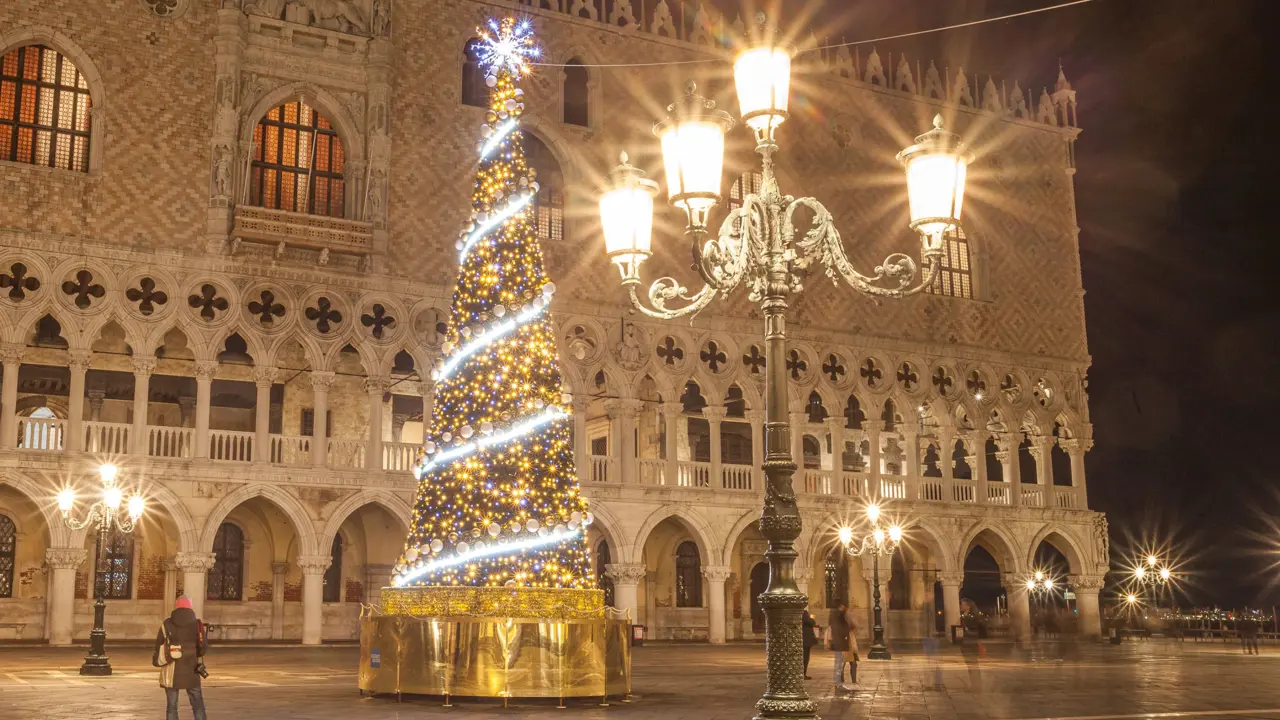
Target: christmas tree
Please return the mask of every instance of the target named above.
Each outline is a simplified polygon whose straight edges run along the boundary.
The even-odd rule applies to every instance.
[[[490,88],[490,105],[477,147],[479,161],[470,216],[458,240],[459,268],[444,352],[432,375],[437,387],[434,412],[424,444],[425,454],[415,470],[419,483],[412,527],[393,576],[394,587],[453,586],[594,589],[584,528],[592,520],[575,474],[570,441],[569,397],[562,394],[557,348],[546,310],[555,288],[546,275],[534,221],[528,209],[538,189],[535,170],[526,166],[519,120],[524,108],[523,91],[517,86],[537,52],[528,23],[508,19],[482,30],[481,62]]]

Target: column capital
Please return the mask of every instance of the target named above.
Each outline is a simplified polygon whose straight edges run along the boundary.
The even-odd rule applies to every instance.
[[[178,568],[185,572],[207,572],[214,567],[216,560],[215,553],[180,552],[175,555],[175,563]]]
[[[665,415],[678,416],[682,414],[684,410],[684,405],[680,402],[664,402],[659,405],[660,411]]]
[[[72,372],[85,372],[90,368],[92,360],[93,354],[92,350],[78,350],[68,350],[69,366]]]
[[[799,583],[806,583],[812,580],[814,574],[811,568],[797,564],[794,569],[794,578]]]
[[[336,374],[331,371],[313,371],[310,372],[310,380],[313,390],[318,391],[327,392],[333,385],[336,380]]]
[[[701,412],[703,417],[710,422],[721,422],[727,415],[727,408],[723,406],[713,406],[709,405],[704,407]]]
[[[297,559],[297,564],[302,570],[304,575],[322,575],[329,567],[332,561],[331,557],[327,555],[305,556],[300,555]]]
[[[45,554],[45,564],[52,569],[74,569],[80,566],[87,558],[88,551],[84,549],[68,548],[47,548]]]
[[[581,413],[587,412],[593,399],[589,395],[585,395],[580,393],[574,393],[571,405],[575,415]]]
[[[964,575],[964,571],[943,571],[938,573],[938,580],[944,587],[949,586],[959,586],[963,584]]]
[[[269,366],[254,366],[251,372],[251,375],[257,387],[264,387],[268,388],[273,385],[278,375],[278,368]]]
[[[1013,433],[998,433],[994,434],[994,438],[998,446],[1001,450],[1008,451],[1017,449],[1021,444],[1023,437],[1022,432],[1015,432]]]
[[[137,377],[149,377],[155,370],[157,361],[155,357],[143,357],[133,356],[130,361],[133,373]]]
[[[764,411],[759,409],[749,409],[745,411],[744,416],[750,423],[758,423],[763,422],[765,415]]]
[[[86,391],[86,397],[92,402],[96,402],[100,404],[105,398],[106,393],[104,389],[100,388],[91,388]]]
[[[843,416],[828,416],[824,421],[829,430],[833,430],[848,431],[849,429],[845,427],[846,421],[847,419]]]
[[[389,388],[391,383],[389,378],[384,376],[370,376],[365,378],[364,385],[366,392],[371,395],[383,396]]]
[[[271,571],[273,575],[286,575],[290,566],[288,562],[273,562],[271,565]]]
[[[606,401],[604,405],[606,411],[610,417],[629,417],[633,418],[638,415],[644,404],[641,400],[625,398]]]
[[[718,582],[722,583],[730,577],[731,573],[731,568],[727,566],[704,566],[701,571],[705,579],[710,582]]]
[[[793,410],[788,413],[791,424],[802,426],[808,424],[808,413],[804,411],[795,411]]]
[[[21,363],[26,351],[26,345],[19,343],[4,343],[0,348],[0,361],[6,365]]]
[[[195,364],[195,376],[198,381],[211,382],[217,374],[219,363],[215,361],[197,361]]]
[[[1073,588],[1079,592],[1091,592],[1095,593],[1101,590],[1105,584],[1105,576],[1101,575],[1070,575],[1069,581]]]
[[[1079,453],[1087,453],[1092,449],[1094,442],[1092,439],[1084,438],[1060,438],[1056,441],[1060,447],[1069,454],[1072,455]]]
[[[606,565],[606,576],[617,585],[636,585],[645,580],[647,572],[646,566],[642,564],[611,564]]]

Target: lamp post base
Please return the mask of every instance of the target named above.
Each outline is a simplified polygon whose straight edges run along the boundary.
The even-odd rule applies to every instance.
[[[884,644],[873,644],[868,652],[867,657],[870,660],[888,660],[892,659],[891,653]]]
[[[86,656],[78,674],[84,676],[108,676],[112,675],[112,667],[107,656],[90,654]]]

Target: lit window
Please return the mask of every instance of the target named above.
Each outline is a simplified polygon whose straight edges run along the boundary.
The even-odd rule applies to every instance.
[[[0,515],[0,598],[9,598],[13,596],[16,547],[16,526],[10,518],[4,515]]]
[[[244,546],[242,530],[232,523],[222,523],[216,534],[214,544],[215,563],[208,575],[207,599],[237,601],[242,599],[242,585]]]
[[[533,203],[535,213],[538,237],[545,251],[549,243],[559,244],[563,237],[564,197],[564,179],[560,165],[547,146],[535,136],[526,132],[523,137],[527,165],[537,170],[537,179],[539,189]]]
[[[88,172],[90,132],[90,93],[84,77],[69,59],[49,47],[30,45],[14,49],[0,58],[0,159],[83,172]]]
[[[684,541],[678,546],[676,556],[676,607],[702,607],[702,583],[700,555],[696,544],[691,541]]]
[[[933,285],[927,290],[932,294],[972,299],[973,295],[971,262],[968,241],[962,230],[957,228],[944,233],[943,253],[941,267]]]
[[[742,207],[748,195],[761,193],[763,180],[762,173],[755,171],[748,171],[740,175],[731,186],[728,202],[728,209],[732,210]]]
[[[274,108],[259,122],[254,132],[254,153],[251,169],[250,203],[267,208],[342,218],[345,213],[344,151],[341,141],[328,120],[303,101],[295,101]]]
[[[100,543],[97,547],[99,556],[95,580],[102,588],[102,596],[106,599],[130,599],[134,542],[131,534],[116,532],[110,536],[105,548]]]

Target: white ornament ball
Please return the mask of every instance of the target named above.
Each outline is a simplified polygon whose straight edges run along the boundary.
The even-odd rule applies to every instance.
[[[493,433],[493,424],[489,421],[482,421],[480,424],[480,433],[487,435]]]
[[[542,291],[545,296],[549,296],[553,294],[556,290],[556,285],[552,282],[548,282],[542,287]]]
[[[537,193],[540,189],[540,185],[536,181],[530,183],[530,189],[533,193]]]
[[[465,425],[460,428],[460,434],[464,439],[468,439],[472,436],[474,431],[472,429],[469,425]]]
[[[488,527],[488,532],[490,536],[496,538],[501,534],[501,527],[496,523],[491,523]]]
[[[529,519],[526,524],[526,529],[530,532],[537,532],[540,528],[540,523],[535,519]]]
[[[522,88],[516,88],[514,92],[515,97],[517,98],[521,98],[525,94]]]
[[[538,409],[542,409],[546,404],[544,400],[540,398],[536,398],[533,402],[534,407]]]
[[[434,454],[437,448],[435,443],[431,441],[427,441],[424,445],[425,452],[428,454]]]
[[[458,332],[464,337],[470,337],[472,330],[467,326],[463,326]]]
[[[536,308],[542,308],[545,304],[545,297],[540,295],[531,300],[531,304]]]
[[[567,406],[571,405],[573,401],[573,397],[572,393],[563,393],[561,396],[561,400],[563,404]]]
[[[418,550],[415,548],[408,548],[405,553],[405,560],[409,563],[413,563],[417,558],[419,554]]]
[[[587,512],[584,518],[584,522],[586,525],[590,525],[594,523],[594,518],[593,513]]]
[[[504,305],[498,304],[493,309],[494,315],[500,318],[505,316],[507,311]]]
[[[519,534],[523,530],[523,526],[521,522],[516,520],[512,522],[510,527],[513,534]]]
[[[482,128],[481,133],[483,137],[488,137],[492,134],[494,130],[492,126],[484,125]]]
[[[470,548],[469,544],[465,541],[457,543],[456,548],[457,553],[462,554],[467,552]]]
[[[579,511],[573,511],[570,516],[571,520],[576,522],[582,520],[582,513]]]
[[[510,579],[505,582],[504,586],[508,588],[513,588],[517,587],[517,583],[514,579]]]
[[[496,87],[497,83],[497,77],[494,75],[486,75],[486,85],[491,88]]]
[[[505,104],[506,109],[509,111],[514,111],[518,107],[519,103],[514,99],[508,99]]]
[[[465,244],[464,240],[460,239],[455,242],[455,249],[461,251]]]
[[[437,553],[441,552],[443,548],[443,542],[439,539],[432,539],[430,546],[433,553]]]
[[[454,342],[450,341],[443,342],[441,347],[443,352],[448,353],[452,352],[454,348]]]
[[[453,436],[450,432],[445,432],[440,435],[442,442],[450,442]]]
[[[550,532],[546,526],[539,528],[537,532],[540,537],[546,537]]]

